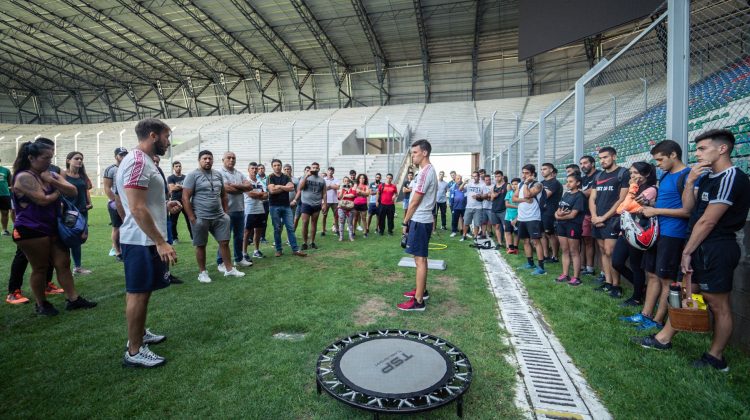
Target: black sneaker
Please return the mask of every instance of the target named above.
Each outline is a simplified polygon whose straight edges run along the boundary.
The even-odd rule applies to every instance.
[[[495,246],[495,250],[500,250],[502,249],[502,245],[500,244],[496,244]]]
[[[711,367],[721,372],[728,372],[729,368],[725,360],[720,360],[713,356],[708,353],[703,353],[700,359],[693,362],[693,366],[696,368],[700,368]]]
[[[322,231],[320,234],[322,235],[320,236],[324,236],[322,237],[326,236],[326,231]]]
[[[544,262],[551,263],[558,263],[560,262],[558,258],[556,257],[551,257],[546,261]]]
[[[607,282],[606,281],[606,276],[605,276],[602,274],[600,274],[594,281],[600,284]]]
[[[609,296],[612,298],[618,299],[622,298],[623,295],[622,288],[618,286],[611,286],[609,290]]]
[[[37,315],[46,316],[54,316],[59,314],[59,312],[51,303],[47,301],[43,301],[41,305],[35,305],[35,310]]]
[[[609,292],[611,287],[612,287],[611,284],[607,283],[602,283],[602,284],[598,286],[593,289],[596,292]]]
[[[303,244],[301,248],[304,252],[304,250],[308,250],[309,246],[308,248],[308,244],[305,243],[306,244]]]
[[[318,249],[318,247],[314,242],[312,243],[311,243],[310,247],[313,249]]]
[[[66,310],[87,309],[93,308],[97,306],[97,303],[95,302],[88,301],[81,296],[80,296],[74,301],[70,301],[66,299]]]
[[[643,337],[631,337],[631,341],[642,346],[643,348],[659,350],[668,350],[672,348],[671,342],[664,344],[660,342],[655,338],[655,334]]]
[[[116,261],[121,263],[125,261],[124,260],[121,254],[117,254],[115,257]]]
[[[582,269],[581,273],[582,277],[584,275],[589,275],[593,276],[595,273],[593,269],[592,270],[586,269],[585,269],[586,268]]]
[[[639,300],[632,297],[623,302],[618,306],[623,307],[630,307],[641,306],[643,303]]]
[[[185,282],[175,276],[170,274],[169,277],[170,284],[182,284]]]

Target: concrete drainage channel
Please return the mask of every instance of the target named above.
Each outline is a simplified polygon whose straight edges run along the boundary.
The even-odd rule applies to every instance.
[[[513,361],[519,369],[519,386],[526,389],[517,390],[517,403],[527,410],[530,417],[544,419],[612,419],[611,415],[598,399],[552,332],[543,321],[542,315],[530,304],[525,287],[505,261],[493,250],[480,250],[481,257],[484,262],[490,287],[499,304],[501,316],[500,325],[508,331],[511,346],[516,357]]]

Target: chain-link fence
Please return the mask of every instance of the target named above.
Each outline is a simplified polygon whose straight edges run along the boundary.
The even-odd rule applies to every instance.
[[[548,113],[544,119],[545,141],[545,149],[544,160],[562,166],[573,163],[574,136],[575,122],[575,100],[572,94],[565,98]]]
[[[736,140],[733,156],[735,164],[747,172],[750,159],[750,8],[747,2],[732,0],[698,0],[691,2],[690,62],[689,117],[688,136],[690,141],[703,131],[715,128],[726,128],[734,133]],[[690,143],[690,162],[694,161],[694,144]]]

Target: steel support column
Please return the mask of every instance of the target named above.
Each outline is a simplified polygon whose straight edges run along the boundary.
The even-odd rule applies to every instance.
[[[689,45],[690,15],[690,3],[683,0],[668,0],[668,37],[667,60],[667,91],[666,132],[667,138],[675,140],[683,147],[683,161],[688,162],[688,129],[689,69],[690,49]]]
[[[430,71],[430,59],[428,43],[424,17],[422,11],[422,7],[421,0],[413,0],[417,28],[420,41],[421,56],[423,71],[423,76],[425,103],[431,103]]]
[[[388,62],[374,29],[373,25],[361,0],[351,0],[352,5],[362,28],[364,32],[373,55],[374,62],[379,89],[380,105],[387,105],[390,99],[388,79]]]

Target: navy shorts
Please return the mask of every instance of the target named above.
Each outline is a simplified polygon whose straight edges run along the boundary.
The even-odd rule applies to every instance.
[[[407,242],[407,247],[405,248],[405,252],[416,257],[427,257],[430,238],[433,228],[433,223],[421,223],[413,221],[410,221]]]
[[[555,232],[556,218],[555,220],[554,212],[550,213],[544,213],[542,216],[542,221],[543,225],[544,233],[549,234],[554,234]]]
[[[155,246],[145,246],[139,245],[121,244],[122,254],[124,262],[125,281],[126,291],[129,293],[146,293],[164,288],[170,285],[168,265],[161,260]]]
[[[373,215],[377,215],[378,213],[378,207],[376,203],[369,203],[368,208],[368,214]]]
[[[304,214],[310,215],[321,212],[322,206],[315,206],[309,205],[305,203],[301,203],[301,213]]]

